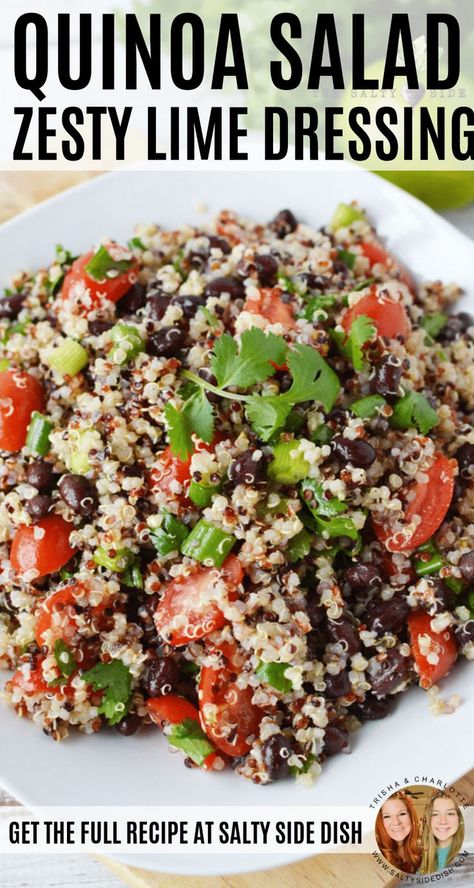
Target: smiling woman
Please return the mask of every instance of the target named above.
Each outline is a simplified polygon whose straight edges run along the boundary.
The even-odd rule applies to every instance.
[[[415,873],[420,863],[421,853],[419,846],[419,822],[413,802],[409,796],[403,792],[397,792],[392,795],[382,806],[377,816],[376,823],[376,840],[382,854],[391,864],[406,873]]]
[[[420,873],[427,874],[443,869],[454,861],[461,850],[464,838],[464,821],[459,807],[450,794],[436,790],[429,800],[424,812],[422,842],[423,854]]]

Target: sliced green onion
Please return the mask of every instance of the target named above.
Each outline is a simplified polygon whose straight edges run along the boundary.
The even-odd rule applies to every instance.
[[[213,525],[201,518],[181,546],[181,553],[186,556],[193,558],[202,563],[207,564],[209,563],[220,568],[228,555],[237,541],[233,535],[228,533]]]
[[[268,476],[273,482],[290,485],[294,484],[306,477],[309,470],[309,464],[300,450],[300,442],[295,440],[287,442],[281,442],[273,448],[273,459],[268,468]]]
[[[33,451],[44,457],[50,451],[50,445],[49,436],[55,425],[46,417],[34,410],[31,415],[31,420],[27,432],[26,445]]]
[[[205,484],[192,480],[189,487],[188,495],[192,502],[199,507],[202,508],[208,507],[211,503],[214,495],[220,488],[220,483],[212,485],[210,484]]]
[[[179,551],[181,545],[185,540],[189,534],[189,529],[169,512],[165,511],[161,526],[150,531],[150,537],[158,555],[162,557],[171,553]]]
[[[49,366],[57,371],[64,376],[75,376],[88,364],[88,354],[85,348],[77,342],[70,338],[66,338],[63,342],[50,353],[48,360]]]
[[[5,358],[0,360],[0,372],[4,372],[8,369],[10,365],[10,361],[9,360]]]
[[[370,395],[353,402],[350,406],[350,410],[357,416],[363,419],[372,418],[377,415],[378,411],[388,402],[380,395]]]
[[[89,461],[86,453],[80,452],[74,452],[69,456],[68,461],[68,466],[73,474],[77,474],[86,475],[91,468],[91,465]]]
[[[419,577],[438,572],[444,565],[446,563],[439,552],[430,559],[426,561],[420,559],[415,562],[415,571]]]
[[[141,352],[145,351],[145,344],[136,327],[132,325],[119,322],[111,329],[111,335],[114,346],[111,351],[111,357],[114,362],[122,364],[126,363],[135,357]]]
[[[332,217],[330,224],[331,229],[335,231],[349,226],[354,222],[360,220],[366,220],[365,212],[353,206],[342,203],[340,203],[337,207]]]
[[[144,585],[143,578],[139,564],[135,560],[124,572],[122,578],[122,583],[126,586],[133,588],[143,589]]]
[[[343,249],[338,251],[337,258],[345,264],[348,269],[353,269],[357,256],[353,253]]]
[[[130,259],[125,259],[115,260],[105,246],[101,246],[84,268],[84,272],[95,280],[101,281],[105,279],[111,271],[123,274],[131,268],[134,260]]]
[[[462,580],[451,576],[449,577],[443,577],[442,579],[446,586],[457,595],[463,590],[464,586]]]
[[[283,693],[288,693],[294,689],[291,681],[285,677],[285,673],[291,664],[274,662],[268,663],[260,662],[256,669],[255,673],[260,680]]]
[[[100,546],[95,551],[93,557],[96,564],[109,570],[118,573],[122,573],[129,568],[135,559],[135,555],[131,550],[124,548],[116,550],[116,554],[114,556],[110,556],[108,551],[104,547]]]
[[[307,530],[304,527],[298,534],[289,541],[285,551],[287,559],[290,564],[294,564],[307,556],[311,549],[314,536]]]

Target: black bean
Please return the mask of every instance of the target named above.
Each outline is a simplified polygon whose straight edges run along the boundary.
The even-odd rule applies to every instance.
[[[194,317],[199,307],[205,304],[206,300],[205,296],[199,296],[180,295],[172,297],[171,304],[176,305],[180,307],[185,317],[190,318]]]
[[[262,455],[258,461],[254,459],[255,450],[249,449],[233,460],[229,467],[228,474],[229,479],[237,484],[242,484],[253,485],[262,480],[264,468],[264,461]]]
[[[227,240],[221,237],[214,235],[207,235],[209,242],[210,248],[217,248],[221,249],[222,253],[226,255],[230,254],[231,250],[231,246]]]
[[[337,699],[346,695],[351,691],[351,684],[347,670],[342,669],[338,674],[334,675],[328,672],[324,673],[324,680],[326,684],[325,695],[329,700]]]
[[[378,568],[374,564],[356,563],[345,571],[344,578],[345,582],[349,585],[351,589],[364,589],[373,588],[380,584],[382,579]]]
[[[360,639],[356,629],[349,618],[343,616],[338,620],[328,620],[327,627],[327,632],[332,642],[337,643],[342,643],[350,657],[360,650]]]
[[[461,477],[467,480],[471,479],[473,474],[474,460],[474,444],[465,442],[455,453],[455,457],[458,462]]]
[[[458,563],[458,566],[461,572],[463,578],[470,584],[474,583],[474,549],[462,555]]]
[[[308,658],[315,660],[320,660],[325,652],[326,644],[326,640],[322,631],[316,630],[312,630],[306,636]]]
[[[162,319],[170,303],[171,296],[165,293],[163,290],[155,288],[147,293],[146,306],[148,315],[152,320],[156,320],[158,321]]]
[[[97,319],[89,322],[89,332],[91,335],[98,336],[105,332],[109,330],[114,326],[112,322],[101,319]]]
[[[375,656],[370,660],[367,668],[368,680],[371,684],[373,693],[379,696],[384,696],[394,690],[411,675],[412,663],[411,658],[403,656],[397,648],[393,648],[388,650],[385,654]]]
[[[56,477],[51,464],[42,459],[37,459],[28,465],[26,469],[26,481],[37,489],[41,491],[50,489],[53,485]]]
[[[337,457],[345,463],[351,463],[353,466],[365,468],[370,467],[376,459],[376,451],[367,441],[358,438],[354,439],[349,439],[341,435],[333,438],[331,444],[333,450]]]
[[[146,288],[137,281],[127,292],[124,296],[119,299],[116,305],[116,309],[118,317],[135,314],[145,305],[146,299]]]
[[[385,600],[378,598],[371,600],[367,606],[367,613],[363,620],[368,630],[373,631],[380,635],[390,632],[395,634],[399,633],[405,624],[410,608],[405,598],[397,596],[393,596],[390,600]]]
[[[127,714],[115,727],[116,731],[123,736],[130,736],[136,733],[140,728],[142,724],[142,719],[137,714]]]
[[[461,337],[473,323],[472,317],[467,312],[460,312],[449,317],[447,322],[439,334],[439,340],[442,342],[452,342]]]
[[[308,594],[306,601],[306,609],[312,628],[315,629],[319,627],[326,619],[327,611],[325,607],[321,603],[321,594],[315,590],[311,590]]]
[[[217,386],[217,380],[209,368],[203,367],[198,371],[198,375],[212,385]],[[219,395],[209,391],[207,391],[206,394],[207,400],[211,403],[219,403]]]
[[[345,749],[349,746],[349,737],[348,732],[334,725],[329,724],[325,729],[324,738],[324,752],[326,756],[330,756],[336,754]]]
[[[97,506],[98,500],[96,488],[88,479],[81,475],[75,474],[67,474],[62,477],[58,486],[59,492],[62,499],[74,514],[86,517],[92,515]]]
[[[206,286],[204,293],[205,298],[212,297],[219,297],[224,293],[229,294],[231,299],[241,299],[245,298],[245,288],[243,284],[238,278],[230,276],[225,277],[217,277],[210,281]]]
[[[186,337],[186,333],[184,329],[175,326],[162,328],[162,329],[149,337],[147,345],[147,352],[152,355],[158,357],[173,357],[184,345]]]
[[[157,697],[170,692],[180,681],[180,672],[175,660],[171,657],[153,659],[148,667],[145,677],[145,689],[150,697]]]
[[[368,691],[363,702],[352,705],[349,712],[361,721],[369,721],[378,720],[384,718],[392,712],[395,707],[397,701],[395,696],[380,699]]]
[[[462,650],[469,644],[474,643],[474,620],[470,618],[470,620],[455,627],[454,629],[457,643],[460,650]]]
[[[285,778],[289,775],[289,771],[288,758],[293,754],[293,749],[289,741],[281,734],[274,734],[262,743],[262,759],[270,780],[274,781]]]
[[[392,354],[388,354],[383,357],[376,368],[373,376],[370,381],[370,385],[371,391],[384,397],[393,396],[397,396],[403,369],[402,364],[398,357]]]
[[[332,285],[332,279],[328,276],[321,275],[308,272],[304,272],[297,276],[307,287],[310,291],[314,290],[323,291],[327,290]]]
[[[26,294],[22,293],[16,293],[11,296],[6,296],[0,297],[0,318],[15,319],[18,315],[26,298]]]
[[[122,466],[122,473],[124,477],[134,477],[145,478],[145,470],[143,466],[137,463],[136,464]]]
[[[440,578],[429,579],[429,583],[433,588],[433,593],[434,601],[429,609],[430,613],[440,613],[453,610],[454,604],[454,595],[447,585]]]
[[[38,521],[47,514],[52,503],[50,497],[46,494],[37,494],[26,502],[25,507],[27,512],[34,521]]]
[[[273,231],[274,231],[278,238],[283,238],[290,233],[292,233],[297,227],[298,223],[295,217],[291,211],[286,208],[278,213],[270,223],[268,227]]]
[[[255,257],[254,263],[260,283],[265,286],[271,287],[275,285],[277,280],[278,264],[277,260],[271,254],[260,254]]]

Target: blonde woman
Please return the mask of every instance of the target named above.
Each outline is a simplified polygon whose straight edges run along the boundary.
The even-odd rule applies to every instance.
[[[437,790],[430,798],[426,806],[423,818],[422,849],[422,861],[420,869],[420,874],[429,874],[449,866],[460,852],[464,838],[464,822],[460,809],[450,794]]]
[[[397,792],[392,795],[382,806],[377,815],[375,828],[377,844],[381,852],[387,861],[404,873],[415,873],[420,865],[421,855],[419,844],[419,821],[411,798],[403,792]]]

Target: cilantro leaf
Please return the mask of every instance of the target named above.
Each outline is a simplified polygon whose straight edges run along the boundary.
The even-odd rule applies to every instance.
[[[108,663],[100,662],[83,674],[82,678],[96,690],[104,690],[101,704],[99,708],[99,713],[104,714],[108,721],[109,725],[114,725],[121,721],[128,711],[131,695],[131,675],[127,666],[120,660],[115,659]]]
[[[135,249],[139,249],[143,251],[147,249],[140,238],[135,236],[131,238],[128,242],[128,246],[131,250]]]
[[[250,398],[247,403],[246,410],[247,417],[253,429],[260,439],[265,442],[269,441],[276,432],[279,429],[284,425],[286,420],[292,409],[292,404],[285,400],[283,396],[259,396],[257,395]]]
[[[170,732],[166,734],[167,739],[171,746],[180,749],[193,761],[199,766],[202,766],[209,755],[216,751],[197,721],[191,718],[186,718],[181,722],[173,725]]]
[[[68,678],[73,674],[78,667],[78,665],[68,645],[61,639],[57,639],[55,642],[53,652],[60,675],[58,678],[49,683],[50,687],[58,686],[66,683]]]
[[[377,332],[376,327],[372,319],[364,315],[360,315],[352,322],[349,334],[336,331],[332,331],[331,335],[335,342],[341,354],[349,360],[350,360],[355,370],[359,371],[363,370],[364,358],[362,347],[373,339]]]
[[[300,484],[301,499],[309,510],[314,521],[314,529],[331,537],[346,536],[356,541],[358,540],[359,534],[351,518],[341,514],[347,511],[347,505],[336,497],[327,498],[321,484],[312,479],[307,479]]]
[[[285,363],[286,343],[283,338],[272,333],[265,334],[259,327],[253,327],[242,334],[239,353],[236,340],[227,334],[220,336],[215,344],[213,357],[211,361],[211,369],[217,380],[219,387],[224,388],[231,386],[242,388],[246,388],[263,381],[275,373],[277,369],[271,364],[281,365]]]
[[[193,433],[199,438],[207,443],[211,443],[214,432],[214,416],[212,407],[206,396],[204,391],[200,389],[191,395],[180,410],[170,403],[166,404],[164,412],[168,430],[168,438],[172,452],[182,460],[186,460],[194,448],[192,437]]]
[[[161,526],[150,531],[150,538],[159,556],[164,556],[172,552],[179,551],[182,544],[189,534],[189,529],[173,515],[164,509],[164,514]]]
[[[288,351],[286,361],[293,380],[290,388],[282,397],[293,406],[304,401],[319,401],[327,412],[332,409],[339,393],[340,383],[336,374],[326,362],[317,350],[309,346],[298,344]]]
[[[305,558],[310,553],[313,541],[313,535],[304,527],[297,535],[290,539],[285,551],[287,559],[291,565]]]
[[[101,246],[98,250],[92,257],[84,268],[84,271],[95,280],[103,281],[111,271],[120,273],[124,273],[130,269],[133,264],[133,259],[123,259],[115,260],[105,246]]]
[[[325,311],[333,307],[337,302],[336,296],[331,294],[320,294],[320,295],[310,298],[304,309],[300,317],[304,317],[307,321],[312,321],[315,311]]]
[[[290,664],[274,662],[268,663],[260,662],[256,670],[256,675],[265,683],[283,693],[289,693],[293,688],[292,682],[284,675]]]
[[[429,431],[439,423],[439,418],[436,410],[433,409],[425,396],[417,392],[409,392],[396,401],[390,423],[394,428],[401,429],[407,429],[415,426],[422,435],[426,435]]]
[[[435,339],[439,334],[446,324],[449,316],[441,312],[438,312],[422,317],[420,321],[420,326],[424,328],[428,335]]]
[[[351,252],[344,249],[338,250],[337,258],[345,264],[348,269],[353,269],[355,262],[357,257],[356,254]]]
[[[372,418],[377,415],[378,411],[387,404],[386,399],[379,395],[368,395],[352,403],[349,409],[357,416],[363,419]]]

